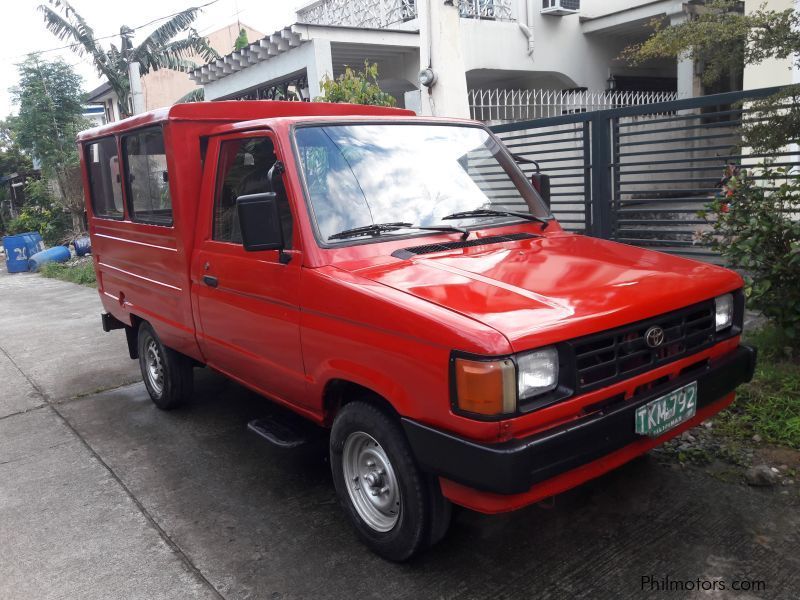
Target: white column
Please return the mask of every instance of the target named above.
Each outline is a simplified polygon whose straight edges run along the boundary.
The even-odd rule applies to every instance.
[[[325,76],[332,78],[333,74],[331,47],[330,41],[326,39],[313,39],[310,43],[313,47],[313,58],[308,62],[307,71],[307,75],[310,99],[314,100],[317,97],[322,95],[322,89],[320,83]]]
[[[702,85],[700,79],[695,72],[695,64],[693,59],[685,54],[681,54],[676,57],[677,61],[677,92],[679,98],[687,98],[696,97],[702,95]],[[676,25],[685,21],[688,19],[688,15],[683,12],[670,15],[670,25]]]
[[[435,83],[429,88],[421,87],[421,114],[462,118],[470,118],[464,62],[461,45],[460,20],[456,1],[449,5],[445,5],[443,0],[417,0],[417,6],[420,31],[420,68],[424,69],[430,66],[437,78]]]
[[[131,62],[129,65],[129,75],[130,93],[132,104],[132,114],[139,114],[145,111],[145,106],[140,74],[140,66],[138,62]]]

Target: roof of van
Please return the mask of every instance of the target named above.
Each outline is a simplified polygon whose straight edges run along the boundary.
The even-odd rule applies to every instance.
[[[309,116],[415,116],[413,111],[395,108],[341,103],[284,101],[259,100],[261,101],[215,101],[191,103],[182,103],[136,115],[122,120],[86,130],[78,134],[78,142],[166,121],[211,121],[217,123],[247,121],[278,117]]]

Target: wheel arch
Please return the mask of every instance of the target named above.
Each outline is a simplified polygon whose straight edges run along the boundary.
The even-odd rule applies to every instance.
[[[400,415],[395,407],[387,397],[374,389],[345,377],[338,377],[329,380],[325,385],[323,393],[323,416],[325,425],[330,426],[339,410],[348,403],[355,401],[360,401],[373,405],[391,416],[399,419]]]

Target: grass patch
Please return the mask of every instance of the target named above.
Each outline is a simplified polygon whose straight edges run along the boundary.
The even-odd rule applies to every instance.
[[[62,263],[48,263],[42,266],[39,272],[42,276],[57,279],[91,287],[96,287],[96,276],[92,259],[90,258],[78,258]]]
[[[751,438],[756,435],[766,442],[784,445],[800,450],[800,358],[782,345],[779,333],[773,326],[769,325],[745,336],[745,342],[758,347],[759,353],[755,376],[752,382],[740,387],[734,404],[715,418],[715,429],[720,433],[738,438]]]

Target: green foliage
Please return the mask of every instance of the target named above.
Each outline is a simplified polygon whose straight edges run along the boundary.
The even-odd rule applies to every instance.
[[[47,263],[40,268],[39,274],[45,277],[57,279],[91,287],[96,287],[96,275],[93,262],[91,258],[77,258],[64,263]]]
[[[204,101],[204,88],[199,87],[189,92],[177,100],[175,104],[183,103],[187,103],[200,102]]]
[[[45,27],[60,40],[70,43],[70,47],[79,55],[90,57],[99,75],[105,77],[118,97],[120,113],[126,116],[130,114],[129,103],[130,94],[129,65],[134,62],[138,63],[141,76],[161,68],[183,71],[195,68],[196,64],[188,59],[196,55],[207,62],[220,58],[206,38],[199,35],[192,26],[200,11],[199,7],[191,7],[174,15],[160,25],[135,47],[132,41],[134,30],[124,25],[120,27],[120,46],[111,43],[107,49],[99,44],[94,31],[80,14],[65,0],[47,0],[48,4],[37,7],[44,17]],[[188,32],[184,38],[174,39],[178,33]]]
[[[234,51],[238,51],[245,47],[249,45],[248,37],[245,29],[241,28],[237,37],[234,44]]]
[[[766,9],[763,5],[750,12],[744,13],[744,3],[736,0],[713,0],[694,7],[695,15],[683,23],[665,26],[662,21],[653,22],[656,30],[645,42],[627,47],[621,56],[633,64],[640,64],[652,59],[671,58],[682,55],[694,59],[703,69],[702,80],[708,86],[732,74],[741,74],[744,65],[757,65],[770,58],[791,60],[795,67],[800,67],[800,13],[793,9],[777,11]],[[761,152],[774,151],[800,138],[800,88],[793,86],[785,91],[755,103],[744,130],[746,144]]]
[[[42,175],[56,183],[55,201],[71,216],[73,233],[78,234],[82,228],[82,218],[84,203],[80,176],[78,152],[74,141],[78,132],[87,127],[87,122],[83,117],[83,95],[81,91],[81,79],[70,66],[61,60],[42,62],[35,55],[18,65],[19,77],[18,85],[11,90],[13,99],[19,109],[19,114],[10,121],[16,143],[30,155],[39,158],[42,164]]]
[[[326,77],[321,83],[323,95],[314,99],[315,101],[386,106],[391,107],[396,105],[396,99],[389,94],[382,91],[377,82],[378,70],[377,64],[370,64],[366,60],[363,72],[355,71],[348,66],[343,74],[334,80]]]
[[[755,101],[748,104],[747,122],[744,127],[744,137],[747,146],[752,147],[756,152],[765,154],[783,151],[788,142],[793,142],[800,137],[800,86],[793,85],[787,87],[781,91],[764,99]]]
[[[768,326],[746,336],[746,341],[759,349],[759,356],[754,381],[739,388],[736,402],[715,420],[716,428],[720,433],[742,438],[749,438],[757,434],[766,442],[783,444],[800,449],[800,362],[783,346],[784,334],[775,326]]]
[[[651,22],[656,31],[644,42],[630,46],[623,51],[622,57],[637,65],[652,59],[673,58],[683,55],[705,65],[702,76],[704,83],[712,84],[728,73],[741,71],[746,56],[750,57],[751,52],[746,43],[749,34],[764,17],[753,14],[743,15],[743,3],[735,0],[716,0],[710,2],[689,20],[673,25],[665,25],[661,19]]]
[[[45,181],[31,179],[26,182],[25,191],[26,203],[16,218],[9,221],[7,229],[10,235],[33,231],[39,232],[47,246],[60,244],[70,238],[70,218],[68,213],[53,199]]]
[[[22,174],[32,171],[32,163],[30,157],[24,153],[18,142],[15,130],[13,124],[16,118],[11,116],[4,120],[0,120],[0,175],[9,175],[15,172]]]
[[[745,171],[729,166],[724,180],[723,191],[700,214],[710,225],[710,231],[701,234],[701,239],[725,257],[730,265],[743,271],[747,280],[748,305],[772,319],[788,344],[800,349],[800,248],[800,221],[793,218],[800,210],[800,179],[783,168],[775,169],[765,166],[758,171],[758,179]]]

